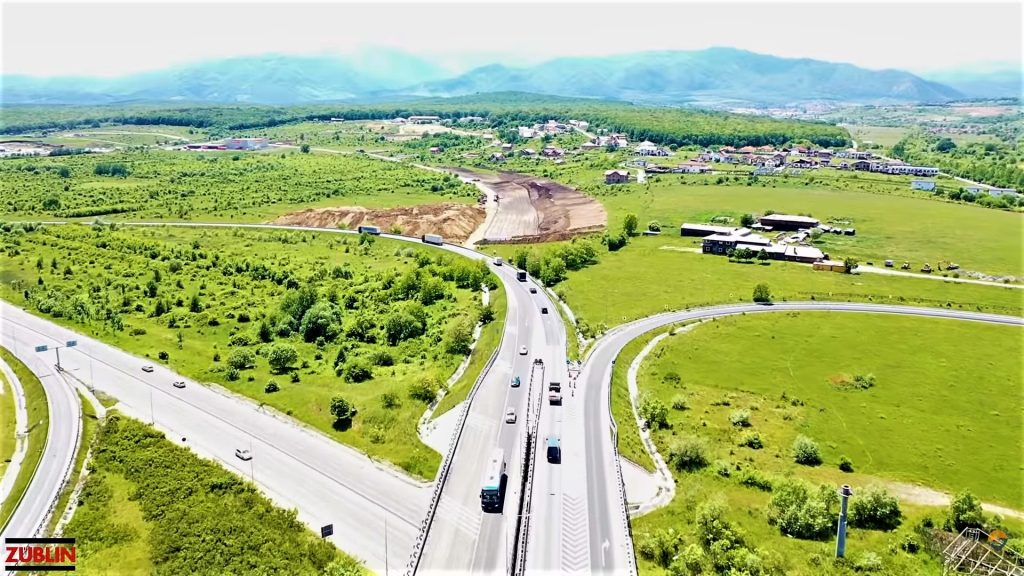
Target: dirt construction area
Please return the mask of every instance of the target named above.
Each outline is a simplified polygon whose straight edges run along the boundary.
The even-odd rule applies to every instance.
[[[369,209],[361,207],[337,207],[308,209],[284,215],[270,222],[274,224],[331,228],[354,229],[362,225],[378,226],[383,232],[391,232],[397,229],[402,235],[417,236],[428,233],[441,235],[445,241],[462,243],[485,221],[485,209],[478,205],[446,203],[382,209]]]
[[[495,174],[480,173],[460,168],[445,169],[469,180],[479,179],[480,185],[490,190],[497,198],[497,208],[482,236],[482,243],[520,243],[565,240],[576,235],[603,230],[607,224],[607,214],[600,203],[572,188],[544,178],[509,172],[502,172]]]

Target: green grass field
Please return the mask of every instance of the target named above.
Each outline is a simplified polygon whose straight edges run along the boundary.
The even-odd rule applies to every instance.
[[[469,203],[477,200],[477,189],[452,177],[400,164],[358,156],[322,154],[302,154],[296,150],[277,153],[203,153],[148,150],[106,154],[7,160],[0,164],[0,177],[12,192],[0,202],[0,219],[42,220],[102,217],[136,220],[183,220],[261,222],[300,208],[326,206],[389,207],[441,202]],[[119,177],[95,173],[111,166],[118,168]]]
[[[940,306],[1020,315],[1024,309],[1024,293],[1020,289],[944,282],[932,280],[867,274],[850,275],[812,270],[811,266],[785,262],[772,262],[770,266],[732,263],[725,257],[678,251],[693,248],[691,239],[668,236],[637,238],[619,252],[601,254],[600,264],[570,274],[556,289],[564,293],[575,314],[594,327],[603,324],[608,327],[663,311],[722,303],[751,302],[753,286],[762,282],[768,284],[777,300],[811,300],[865,301]]]
[[[95,472],[89,479],[93,486],[102,485],[109,491],[109,500],[99,504],[104,508],[103,512],[111,518],[116,520],[124,536],[107,546],[90,547],[83,550],[79,559],[76,563],[76,572],[89,576],[115,576],[124,575],[143,576],[155,573],[155,567],[151,558],[152,551],[149,545],[149,540],[152,528],[145,520],[141,507],[133,495],[138,490],[137,486],[119,474],[100,472]],[[85,506],[94,507],[87,499]]]
[[[726,418],[735,409],[750,409],[752,428],[760,433],[766,449],[742,452],[760,469],[796,470],[786,455],[797,433],[808,435],[820,443],[824,463],[817,480],[846,478],[835,469],[841,454],[851,458],[859,474],[926,485],[949,493],[968,488],[984,500],[1024,509],[1020,462],[1012,448],[1024,432],[1021,416],[1024,405],[1020,390],[1006,384],[1020,380],[1024,345],[1021,328],[939,319],[893,317],[878,315],[830,313],[783,313],[718,319],[662,341],[642,367],[639,386],[669,403],[675,394],[686,394],[692,409],[673,413],[673,431],[700,434],[721,447],[734,446],[738,433]],[[869,389],[846,390],[845,378],[873,373],[877,383]],[[666,382],[664,377],[673,372],[681,377],[678,387]],[[664,449],[671,433],[658,433],[659,449]],[[730,399],[730,406],[713,406],[722,399]]]
[[[31,371],[6,348],[0,347],[0,357],[11,367],[24,389],[29,429],[26,453],[17,477],[12,486],[11,491],[0,505],[0,528],[6,527],[7,523],[31,481],[44,450],[48,433],[49,415],[45,392],[40,381]]]
[[[901,127],[853,125],[847,127],[852,137],[858,144],[862,146],[869,143],[888,148],[894,145],[908,133],[909,133],[911,128]]]
[[[669,405],[682,397],[688,409],[668,409],[668,429],[654,431],[655,442],[664,458],[680,438],[697,436],[706,442],[707,467],[693,472],[674,471],[677,494],[668,506],[633,521],[633,534],[638,545],[641,574],[664,574],[664,569],[642,553],[647,540],[671,528],[682,535],[683,546],[697,542],[695,512],[700,503],[721,499],[729,505],[727,520],[742,531],[748,544],[766,552],[784,575],[857,574],[855,567],[869,552],[877,555],[886,574],[940,574],[940,565],[927,553],[907,554],[895,546],[909,537],[923,543],[915,528],[926,515],[939,525],[945,510],[902,502],[903,522],[894,532],[850,529],[846,563],[833,564],[834,542],[787,538],[765,520],[770,493],[741,484],[748,474],[773,482],[792,477],[829,485],[850,484],[856,492],[889,480],[915,483],[950,492],[969,488],[982,499],[1021,509],[1024,499],[1019,481],[1020,461],[1013,447],[1022,434],[1021,395],[1005,385],[1020,379],[1022,342],[1019,328],[944,320],[829,313],[782,313],[725,318],[700,324],[688,332],[663,339],[643,363],[639,376],[640,391]],[[811,437],[819,445],[824,462],[815,468],[794,464],[790,448],[797,434]],[[625,378],[613,381],[613,414],[631,423]],[[875,385],[867,389],[841,388],[853,375],[875,376]],[[619,359],[617,371],[646,343],[647,337],[630,344]],[[757,450],[738,445],[741,437],[751,432],[757,432],[764,446]],[[749,413],[749,428],[733,426],[729,418],[740,410]],[[838,471],[840,455],[852,459],[854,473]],[[619,442],[624,456],[636,451],[629,440]],[[1020,523],[1011,519],[1003,525],[1019,534]]]
[[[308,423],[340,441],[427,479],[433,477],[441,457],[418,440],[415,425],[426,404],[412,396],[415,386],[435,387],[447,380],[465,355],[455,343],[468,335],[479,314],[480,292],[472,287],[489,278],[484,266],[398,241],[379,239],[371,244],[359,244],[359,237],[309,232],[167,228],[98,229],[69,224],[0,235],[8,254],[17,253],[0,275],[0,297],[128,351],[164,363],[190,378],[220,384]],[[359,409],[350,426],[337,429],[329,408],[333,397],[341,395]],[[270,367],[269,354],[278,344],[295,350],[295,360],[284,370]],[[497,342],[487,338],[477,351],[486,358]],[[311,288],[317,299],[311,307],[306,295]],[[265,392],[272,381],[279,391]]]

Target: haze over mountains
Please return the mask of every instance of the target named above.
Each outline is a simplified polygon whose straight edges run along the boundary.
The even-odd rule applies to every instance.
[[[944,76],[971,88],[969,92],[898,70],[869,70],[850,65],[807,59],[782,58],[729,48],[713,48],[697,51],[648,52],[600,57],[557,58],[534,66],[519,67],[491,64],[457,75],[425,58],[392,49],[371,49],[349,57],[270,55],[224,59],[113,78],[3,76],[2,96],[4,104],[91,104],[151,102],[296,104],[319,102],[391,100],[428,96],[446,97],[489,92],[510,91],[628,101],[653,104],[742,105],[774,105],[823,100],[850,103],[940,102],[971,96],[1019,96],[1019,70],[993,71],[982,84],[949,72]]]

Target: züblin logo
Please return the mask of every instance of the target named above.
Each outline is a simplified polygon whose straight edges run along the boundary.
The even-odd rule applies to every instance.
[[[75,538],[5,538],[5,571],[14,571],[38,572],[43,571],[75,571],[76,551]]]

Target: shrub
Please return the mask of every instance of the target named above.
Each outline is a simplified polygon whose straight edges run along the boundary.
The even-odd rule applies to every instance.
[[[158,353],[158,359],[165,362],[169,360],[169,354],[165,351],[161,351],[159,352]]]
[[[336,396],[332,398],[330,406],[330,412],[335,418],[337,422],[343,422],[350,419],[355,415],[356,411],[354,406],[341,396]]]
[[[726,519],[729,509],[726,503],[720,500],[712,499],[703,502],[696,507],[696,534],[701,545],[706,549],[711,549],[717,544],[727,550],[743,544],[742,534]]]
[[[435,379],[430,377],[426,377],[411,385],[409,389],[409,394],[410,398],[428,404],[432,403],[438,396],[439,386]]]
[[[273,393],[279,391],[280,389],[278,385],[274,380],[270,380],[265,387],[265,393]]]
[[[237,322],[242,323],[247,323],[251,321],[250,317],[248,313],[243,312],[238,314],[237,318]]]
[[[750,419],[751,413],[747,410],[737,410],[730,413],[729,420],[733,426],[742,427],[750,427]]]
[[[853,564],[853,568],[855,572],[871,573],[880,571],[884,568],[881,558],[876,554],[872,552],[865,552],[857,557]]]
[[[702,574],[703,570],[704,553],[700,547],[695,544],[690,544],[677,555],[675,559],[670,565],[668,569],[669,573],[673,576],[694,575]]]
[[[398,395],[392,392],[385,392],[381,397],[381,406],[386,409],[392,409],[401,407],[401,401]]]
[[[809,466],[817,466],[822,462],[818,445],[812,440],[806,436],[800,435],[795,440],[792,448],[794,461],[799,464]]]
[[[267,354],[267,359],[268,363],[273,370],[279,373],[284,372],[290,368],[298,359],[298,354],[295,348],[289,344],[279,343],[271,346]]]
[[[250,351],[246,349],[236,349],[231,352],[228,357],[227,362],[230,367],[238,370],[242,370],[253,367],[255,364],[255,355]]]
[[[902,516],[897,499],[882,488],[871,487],[866,490],[851,501],[849,515],[849,524],[854,527],[867,529],[892,530],[899,526]]]
[[[752,298],[755,303],[770,303],[772,300],[772,295],[769,286],[765,283],[759,283],[754,288]]]
[[[772,491],[773,487],[773,481],[767,476],[755,469],[745,469],[739,478],[739,483],[744,486],[757,489],[766,492]]]
[[[232,367],[227,371],[226,376],[229,381],[236,381],[240,378],[240,373],[238,369]]]
[[[671,448],[669,452],[669,463],[674,466],[676,470],[681,471],[693,472],[704,467],[708,464],[707,449],[707,444],[703,439],[696,437],[688,437],[677,441]]]
[[[852,461],[844,455],[840,457],[839,470],[848,473],[853,473],[854,469]]]
[[[371,368],[362,361],[358,359],[353,359],[346,362],[343,369],[343,376],[345,380],[351,383],[359,383],[373,378],[373,374]]]
[[[669,384],[677,385],[681,382],[681,378],[679,374],[673,371],[666,373],[663,379],[666,383],[671,383]]]
[[[942,529],[959,533],[967,528],[982,528],[984,521],[980,500],[969,491],[965,490],[956,494],[951,501]]]
[[[666,530],[664,529],[647,535],[641,541],[639,552],[641,556],[664,568],[668,566],[672,561],[682,543],[681,535],[676,533],[674,529],[670,528]]]
[[[648,223],[647,230],[654,232],[661,232],[661,225],[657,220],[653,220]]]
[[[730,477],[732,472],[732,466],[729,462],[724,460],[720,460],[715,463],[715,473],[719,476],[726,478]]]
[[[639,413],[642,419],[646,422],[647,426],[653,429],[663,429],[669,426],[667,418],[668,410],[664,403],[657,399],[645,396],[639,409]]]
[[[798,538],[815,540],[830,537],[837,516],[833,510],[838,503],[838,496],[832,487],[824,485],[818,487],[817,492],[805,482],[797,480],[785,480],[774,484],[767,511],[769,525],[777,526],[782,534]]]
[[[394,357],[386,350],[376,350],[370,354],[370,363],[376,366],[394,366]]]
[[[763,443],[758,432],[756,431],[749,431],[744,433],[740,440],[739,445],[744,447],[748,447],[752,449],[758,450],[763,448]]]
[[[682,395],[678,395],[673,397],[671,405],[672,409],[680,411],[688,410],[688,402],[685,396]]]
[[[914,537],[909,534],[905,534],[899,541],[898,548],[903,551],[910,554],[916,554],[920,549],[920,545]]]

